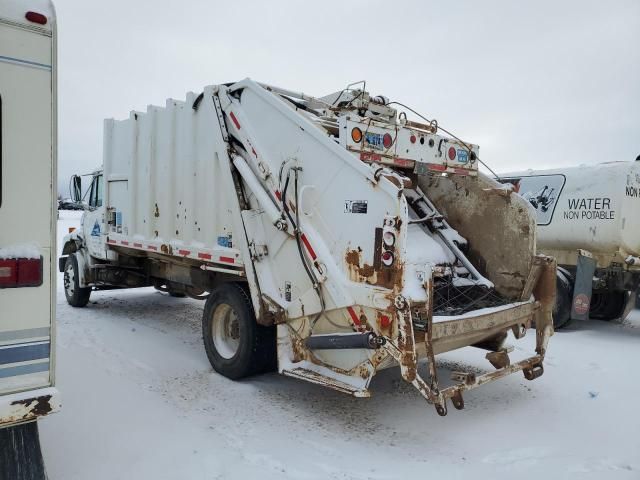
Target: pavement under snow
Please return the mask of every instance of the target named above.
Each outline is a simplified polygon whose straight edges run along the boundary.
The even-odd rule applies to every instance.
[[[57,385],[63,395],[63,411],[40,422],[41,440],[51,480],[182,479],[367,479],[434,478],[438,474],[453,478],[640,478],[640,415],[637,404],[640,394],[637,367],[640,362],[640,313],[635,312],[623,322],[579,322],[553,335],[542,378],[528,383],[520,373],[466,393],[463,412],[450,408],[448,417],[439,417],[414,388],[402,381],[398,369],[385,370],[372,381],[370,399],[359,399],[273,373],[234,383],[212,371],[201,344],[201,316],[204,302],[172,297],[149,288],[93,292],[88,308],[74,309],[65,302],[60,273],[57,300]],[[440,378],[447,378],[453,369],[491,369],[479,351],[471,348],[439,356]],[[59,238],[79,222],[79,212],[60,212]],[[536,337],[531,330],[524,340],[514,343],[517,355],[532,352]]]

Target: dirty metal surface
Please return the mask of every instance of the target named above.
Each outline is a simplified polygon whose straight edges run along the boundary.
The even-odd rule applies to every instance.
[[[29,421],[56,412],[61,408],[59,391],[52,387],[8,395],[0,397],[0,426]]]

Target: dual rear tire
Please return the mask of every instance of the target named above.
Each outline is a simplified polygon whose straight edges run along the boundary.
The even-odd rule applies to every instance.
[[[234,380],[274,370],[277,364],[276,351],[276,326],[267,327],[257,324],[249,292],[246,285],[238,283],[227,283],[213,290],[206,301],[202,319],[203,338],[206,354],[214,370],[226,377]]]

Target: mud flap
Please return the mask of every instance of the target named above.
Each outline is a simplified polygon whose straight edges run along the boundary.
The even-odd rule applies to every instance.
[[[573,294],[571,312],[571,319],[576,320],[588,320],[589,316],[589,312],[592,293],[593,279],[596,267],[596,262],[591,253],[585,250],[578,250],[578,257],[576,275]]]

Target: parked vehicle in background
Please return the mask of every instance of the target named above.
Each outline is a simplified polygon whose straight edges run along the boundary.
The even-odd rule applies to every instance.
[[[7,0],[0,3],[0,226],[0,352],[0,477],[12,479],[45,479],[36,420],[60,409],[60,397],[55,385],[55,285],[56,159],[56,23],[53,5],[45,0]]]
[[[537,213],[537,244],[540,251],[556,258],[559,265],[557,275],[557,302],[554,311],[554,324],[558,329],[573,319],[593,319],[611,320],[625,316],[635,303],[634,294],[640,283],[640,222],[637,217],[640,204],[640,160],[634,162],[612,162],[595,165],[546,170],[528,170],[524,172],[502,174],[501,181],[513,184],[515,191],[529,201]]]
[[[350,88],[319,98],[247,80],[206,88],[198,95],[189,92],[185,101],[168,99],[165,107],[150,106],[146,112],[132,112],[127,121],[105,120],[103,167],[94,172],[82,228],[66,236],[59,268],[64,273],[67,302],[77,308],[87,305],[92,289],[153,286],[173,294],[205,299],[203,334],[206,352],[214,369],[232,380],[278,367],[281,373],[361,397],[369,395],[368,384],[378,370],[400,364],[401,375],[445,416],[448,398],[457,409],[464,408],[463,392],[520,370],[529,381],[541,376],[551,328],[551,310],[554,298],[555,264],[552,258],[535,255],[535,220],[524,200],[478,172],[478,147],[439,134],[437,125],[410,121],[382,96],[372,97],[364,88]],[[455,372],[455,385],[440,388],[434,355],[472,345],[480,348],[496,370],[489,373]],[[536,351],[533,356],[512,362],[505,340],[509,331],[519,340],[536,318]],[[428,359],[428,372],[418,373],[418,356]],[[77,176],[74,191],[81,191]]]

